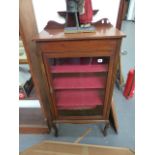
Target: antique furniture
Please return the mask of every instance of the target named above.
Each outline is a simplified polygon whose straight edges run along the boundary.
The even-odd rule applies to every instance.
[[[48,90],[48,86],[46,80],[46,76],[44,73],[44,69],[42,74],[41,68],[42,60],[39,59],[38,50],[37,52],[36,46],[34,42],[32,42],[32,36],[38,34],[39,25],[37,25],[36,20],[38,16],[38,14],[34,14],[35,10],[35,8],[33,8],[32,0],[20,0],[19,7],[19,21],[20,29],[25,49],[26,47],[27,56],[29,61],[31,74],[33,79],[34,84],[36,89],[36,93],[40,102],[41,106],[39,109],[39,112],[35,110],[36,116],[37,119],[38,115],[37,117],[38,113],[40,115],[38,120],[34,122],[38,122],[37,124],[32,121],[35,107],[31,110],[29,107],[28,110],[24,107],[24,111],[21,111],[22,115],[22,117],[24,120],[20,126],[20,132],[29,133],[39,133],[43,131],[43,130],[49,132],[52,124],[51,125],[52,120],[50,108],[51,101],[50,100],[50,94]],[[120,29],[121,21],[122,11],[124,0],[120,0],[120,1],[117,18],[117,25],[116,27]],[[42,118],[40,121],[40,116],[42,115],[42,111],[44,115],[43,117],[44,121],[43,125],[44,124],[49,127],[45,129],[43,128],[45,127],[42,128]],[[113,111],[115,111],[114,104],[112,104],[111,110],[111,114],[113,115]],[[114,123],[114,127],[116,131],[118,131],[118,127],[116,124],[118,123]],[[112,116],[112,120],[114,121],[118,119],[115,116]],[[21,115],[18,116],[21,118]],[[27,123],[25,126],[25,122]]]
[[[42,32],[35,36],[33,39],[36,43],[38,51],[37,51],[39,56],[42,61],[42,72],[46,75],[48,83],[48,89],[50,93],[51,100],[52,124],[55,130],[56,137],[59,133],[55,124],[60,123],[92,123],[103,122],[105,125],[103,132],[106,136],[106,132],[109,125],[109,117],[116,72],[121,42],[122,39],[125,35],[120,31],[107,22],[107,19],[104,19],[93,25],[96,27],[96,32],[92,33],[64,34],[63,24],[59,26],[54,22],[48,22],[48,23]]]
[[[20,155],[48,155],[46,154],[55,155],[91,155],[104,155],[102,154],[111,155],[135,155],[134,151],[130,150],[132,149],[117,147],[113,147],[97,145],[83,144],[71,143],[65,142],[47,141],[43,141],[42,143],[36,144],[20,153]]]

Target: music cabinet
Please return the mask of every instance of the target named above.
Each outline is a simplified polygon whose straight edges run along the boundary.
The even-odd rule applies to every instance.
[[[95,24],[96,32],[92,33],[87,33],[65,34],[64,31],[64,26],[51,21],[46,26],[43,31],[36,36],[33,40],[37,43],[38,54],[42,61],[42,70],[43,74],[46,74],[48,84],[48,88],[51,99],[51,111],[53,119],[53,127],[55,130],[55,136],[58,136],[57,123],[92,123],[103,122],[105,125],[103,131],[105,136],[109,125],[109,116],[114,85],[116,73],[118,57],[119,56],[121,41],[124,36],[125,36],[122,32],[115,28],[110,24],[104,23],[104,19]]]

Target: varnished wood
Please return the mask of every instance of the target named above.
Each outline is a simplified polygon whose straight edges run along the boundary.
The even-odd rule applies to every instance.
[[[62,24],[52,20],[50,20],[50,22],[49,20],[47,24],[44,29],[44,30],[53,29],[63,29],[65,26],[65,24]],[[102,26],[106,24],[107,28],[108,26],[112,26],[108,19],[109,18],[103,18],[97,21],[92,23],[92,25],[96,27],[97,26]]]
[[[120,31],[121,27],[123,18],[123,14],[125,2],[125,0],[120,0],[120,2],[119,6],[117,19],[116,28],[118,28]]]
[[[50,106],[52,106],[52,110],[54,114],[53,119],[57,119],[58,117],[58,113],[56,107],[55,94],[52,87],[53,77],[52,79],[51,73],[49,68],[48,59],[46,56],[43,56],[44,66],[45,64],[46,75],[48,80],[48,84],[49,90],[51,96],[51,100],[53,104]]]
[[[99,123],[106,123],[109,121],[107,120],[92,120],[88,119],[90,120],[56,120],[52,122],[57,123],[64,123],[77,124],[86,124]]]
[[[113,68],[114,56],[113,54],[110,58],[109,67],[108,75],[107,80],[106,88],[105,95],[104,104],[103,115],[103,119],[108,119],[106,116],[106,114],[107,110],[111,103],[110,101],[109,103],[109,95],[111,92],[110,91],[110,87],[112,79]]]
[[[53,29],[49,29],[46,25],[46,31],[45,28],[42,32],[37,35],[33,37],[33,40],[38,41],[59,41],[78,40],[82,40],[91,39],[89,40],[95,39],[99,40],[100,39],[112,39],[123,38],[121,37],[126,35],[120,31],[112,26],[106,25],[104,24],[101,26],[96,27],[96,32],[92,33],[81,33],[69,34],[65,34],[63,28]]]
[[[25,42],[25,46],[28,46],[28,41],[30,41],[33,33],[33,36],[37,33],[36,24],[34,17],[34,14],[32,6],[32,2],[31,0],[23,1],[25,0],[20,0],[20,7],[21,8],[23,9],[20,9],[20,29],[22,31],[24,38]],[[49,89],[48,88],[47,89],[48,85],[45,81],[45,84],[42,84],[47,88],[43,89],[43,87],[38,88],[40,89],[37,88],[37,93],[43,95],[38,95],[43,97],[39,97],[42,102],[44,108],[45,116],[48,116],[49,124],[50,124],[51,116],[49,117],[49,109],[51,109],[52,109],[50,105]],[[39,66],[39,64],[37,64],[34,58],[31,53],[28,57],[32,58],[30,59],[32,64],[30,64],[30,68],[33,68],[30,70],[33,70],[32,76],[38,78],[38,80],[35,80],[35,84],[38,85],[40,80],[44,83],[45,77],[46,76],[45,69],[43,65],[44,65],[41,60],[41,55],[38,56],[40,60],[39,59],[39,63],[41,64],[42,73],[44,78],[40,78],[40,76],[42,74],[36,74],[34,70],[40,70],[40,69],[36,67],[31,67],[33,64],[33,60],[36,65]],[[83,40],[83,38],[81,38],[85,36],[86,39],[86,34],[85,34],[78,40]],[[47,40],[50,40],[52,36],[49,34],[50,35],[48,39],[47,37]],[[35,46],[31,44],[32,50]],[[36,56],[39,52],[34,52]],[[94,37],[92,40],[95,40],[98,39]],[[63,37],[62,41],[66,40],[66,38],[64,39]],[[110,25],[110,24],[106,27],[108,28]],[[58,58],[61,55],[57,55]],[[48,96],[47,98],[42,96]],[[92,38],[90,37],[90,35],[88,39]],[[72,38],[73,37],[74,39],[74,36],[70,37]],[[40,88],[41,88],[43,90],[41,91]],[[21,4],[22,2],[23,4],[22,6]],[[109,35],[107,38],[109,37],[110,39]],[[122,37],[121,35],[120,39]],[[119,39],[117,38],[116,38],[114,39]],[[54,40],[57,41],[57,39]],[[26,48],[29,49],[29,47]],[[104,55],[106,53],[105,51]],[[38,75],[40,75],[39,76],[35,76]],[[22,16],[21,14],[22,11]],[[71,40],[70,38],[69,40]],[[71,52],[73,52],[72,50]],[[100,23],[99,24],[100,26]],[[62,29],[62,26],[61,27]],[[47,28],[48,30],[48,27]],[[94,49],[95,51],[95,48]],[[108,53],[107,54],[108,56]],[[52,110],[50,111],[51,112]]]
[[[49,90],[51,94],[51,103],[54,108],[55,114],[54,114],[56,119],[54,119],[53,123],[80,123],[105,122],[106,126],[104,132],[105,134],[109,123],[109,117],[114,84],[116,72],[116,68],[120,47],[121,40],[125,35],[110,24],[103,24],[99,21],[96,27],[97,32],[92,34],[88,33],[74,34],[64,34],[63,29],[60,28],[56,29],[48,29],[46,25],[46,30],[44,30],[33,39],[36,41],[39,51],[38,51],[44,60],[44,66],[46,73],[47,79],[49,86]],[[56,102],[52,83],[52,74],[49,70],[49,66],[48,61],[49,58],[63,58],[86,57],[98,57],[102,57],[106,56],[110,59],[109,63],[107,81],[105,91],[103,114],[99,116],[60,116],[57,110]]]
[[[116,51],[114,56],[115,58],[113,64],[113,68],[112,79],[110,87],[110,90],[108,102],[111,103],[112,101],[113,92],[114,88],[114,84],[116,79],[117,68],[119,56],[120,48],[121,44],[121,40],[118,40]],[[107,110],[104,116],[105,119],[108,119],[109,117],[111,105],[109,104],[107,108]]]
[[[49,131],[49,127],[48,129],[47,125],[42,126],[38,125],[19,125],[19,133],[22,134],[46,134],[50,133]]]
[[[32,2],[32,0],[20,0],[19,3],[19,17],[20,31],[25,49],[27,53],[27,57],[29,61],[30,69],[34,84],[36,89],[36,93],[37,93],[41,104],[42,110],[46,119],[47,119],[47,124],[50,130],[52,120],[50,106],[50,100],[48,94],[47,87],[46,78],[41,69],[41,60],[39,60],[38,56],[38,52],[36,52],[36,45],[33,41],[32,43],[32,36],[38,34],[38,32],[35,17]]]
[[[103,52],[104,54],[104,56],[111,56],[114,51],[112,50],[100,50],[98,51],[97,49],[92,51],[82,51],[76,52],[76,49],[75,52],[68,51],[64,52],[55,52],[55,51],[51,53],[50,52],[43,54],[47,56],[45,57],[54,58],[67,58],[65,57],[72,58],[77,58],[81,56],[82,55],[84,57],[89,57],[87,56],[92,57],[99,57],[103,56]],[[95,51],[95,53],[93,52]]]
[[[60,53],[66,53],[64,52],[75,54],[77,51],[78,53],[85,52],[89,52],[94,53],[94,51],[103,51],[107,52],[111,51],[116,48],[116,41],[114,40],[109,39],[105,39],[104,42],[101,40],[95,40],[85,39],[85,41],[78,39],[80,40],[72,41],[74,40],[68,41],[61,41],[61,40],[56,42],[50,41],[40,41],[36,43],[40,45],[39,46],[42,52],[46,53],[49,52],[52,54],[52,53],[56,53],[55,54],[59,52]],[[70,46],[70,48],[66,48],[69,46]],[[72,44],[72,46],[69,45]],[[91,52],[90,50],[91,48]],[[54,52],[51,52],[52,51]]]
[[[44,29],[44,30],[48,29],[46,30],[51,29],[63,29],[65,25],[66,24],[62,24],[52,20],[50,21],[48,21],[48,22]]]
[[[20,153],[20,155],[134,155],[135,153],[129,149],[128,148],[114,147],[104,146],[88,144],[71,143],[65,142],[48,141],[44,141],[39,144],[34,145],[30,148],[26,149],[25,151]]]

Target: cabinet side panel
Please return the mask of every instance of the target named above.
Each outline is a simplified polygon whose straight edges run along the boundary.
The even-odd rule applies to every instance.
[[[111,65],[112,65],[111,68],[110,82],[109,86],[108,90],[109,89],[107,97],[108,97],[107,100],[108,103],[106,109],[104,109],[104,119],[110,118],[109,117],[110,111],[112,98],[114,89],[114,86],[116,78],[117,68],[119,56],[121,41],[121,39],[117,40],[117,48],[115,50],[115,54],[114,52],[113,59]]]

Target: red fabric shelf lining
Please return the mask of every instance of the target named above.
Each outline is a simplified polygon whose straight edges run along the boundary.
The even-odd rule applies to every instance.
[[[53,73],[82,73],[89,72],[87,73],[96,72],[108,72],[108,64],[96,64],[98,65],[93,64],[85,65],[79,64],[81,65],[60,65],[52,66],[50,67],[50,71]]]
[[[88,76],[78,77],[72,76],[74,77],[56,77],[53,81],[54,90],[55,89],[80,89],[87,88],[85,89],[90,88],[105,88],[106,84],[106,78],[104,77],[92,76]]]
[[[102,105],[102,101],[103,102],[100,95],[99,91],[91,90],[83,91],[85,90],[58,90],[60,91],[56,91],[56,101],[58,109],[89,109],[94,108],[98,105]]]

